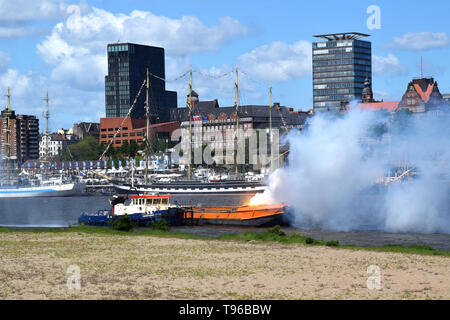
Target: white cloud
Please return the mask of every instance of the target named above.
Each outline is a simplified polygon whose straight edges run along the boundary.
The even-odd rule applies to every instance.
[[[409,32],[400,37],[394,37],[393,41],[387,45],[389,47],[402,50],[420,51],[423,50],[440,48],[445,47],[449,45],[449,40],[448,35],[444,32],[439,33],[425,32],[413,33]]]
[[[54,28],[52,36],[56,33],[61,39],[74,46],[81,46],[96,51],[100,51],[105,54],[106,44],[118,41],[125,42],[136,42],[144,44],[164,47],[168,55],[185,55],[191,53],[210,51],[216,51],[222,45],[236,37],[247,34],[247,28],[238,21],[228,17],[220,18],[218,25],[210,27],[206,26],[196,17],[184,16],[180,19],[172,19],[162,16],[158,16],[148,12],[134,10],[129,15],[123,14],[115,14],[101,9],[93,8],[91,12],[83,15],[72,6],[71,14],[64,23],[60,23]]]
[[[0,73],[6,70],[10,59],[9,55],[1,51],[0,52]]]
[[[39,30],[35,25],[31,24],[36,21],[64,19],[71,13],[67,11],[72,5],[67,4],[64,0],[35,0],[31,1],[27,0],[0,0],[0,38],[19,38],[25,36],[42,34],[43,30]],[[88,5],[85,2],[81,2],[77,7],[83,12],[87,12],[90,10]]]
[[[27,0],[0,0],[0,21],[11,23],[23,23],[38,19],[55,19],[63,17],[65,14],[66,9],[68,5],[63,0],[35,0],[31,1]]]
[[[126,42],[131,42],[164,47],[167,56],[180,57],[193,53],[218,50],[220,46],[235,38],[246,34],[248,30],[241,23],[228,17],[219,19],[219,24],[211,27],[205,26],[198,18],[185,16],[180,19],[172,19],[142,11],[134,11],[129,14],[116,14],[100,9],[94,8],[85,14],[75,6],[71,6],[66,10],[70,15],[66,20],[55,25],[50,35],[43,41],[37,45],[37,52],[45,62],[54,66],[51,74],[52,80],[66,82],[77,88],[96,90],[103,88],[105,76],[107,72],[106,45],[117,41]]]
[[[374,55],[372,57],[372,70],[375,75],[384,75],[403,74],[407,73],[407,68],[401,64],[398,58],[391,54],[387,54],[389,55],[386,57]]]
[[[239,57],[239,61],[242,68],[252,76],[265,81],[286,81],[302,77],[311,75],[312,65],[312,60],[311,43],[306,41],[299,41],[292,44],[288,44],[281,42],[274,42],[268,45],[264,45],[253,50],[249,53],[244,54]]]
[[[3,38],[16,38],[24,36],[31,33],[32,31],[31,29],[27,30],[26,28],[22,27],[6,27],[0,26],[0,39]]]
[[[0,89],[2,92],[6,92],[7,88],[11,88],[11,91],[14,92],[15,97],[21,99],[29,92],[29,88],[31,83],[31,73],[26,74],[22,74],[18,71],[14,69],[7,69],[5,73],[0,74]]]

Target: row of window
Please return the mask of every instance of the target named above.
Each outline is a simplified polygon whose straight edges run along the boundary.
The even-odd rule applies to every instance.
[[[110,45],[107,47],[107,51],[110,52],[111,52],[128,51],[129,47],[128,48],[128,44],[124,44],[126,45]],[[130,48],[133,48],[133,46],[130,46]]]
[[[331,95],[327,96],[314,96],[314,101],[331,101],[335,100],[340,101],[349,101],[354,99],[356,97],[353,95]]]
[[[358,64],[367,66],[371,66],[371,62],[370,60],[366,60],[354,59],[355,60],[349,59],[339,59],[337,60],[331,60],[319,61],[313,62],[313,67],[324,66],[343,65],[353,65]]]
[[[314,95],[325,95],[348,94],[352,94],[361,93],[361,89],[351,88],[347,88],[349,89],[340,89],[322,90],[314,90]]]
[[[144,136],[144,133],[142,132],[133,132],[129,133],[119,133],[115,136],[119,138],[122,137],[127,137]],[[102,133],[101,138],[113,138],[114,136],[114,134],[111,134],[107,135]],[[109,130],[107,131],[113,131],[111,130],[107,129]],[[116,130],[117,132],[117,129]]]
[[[361,59],[365,59],[370,60],[371,56],[366,54],[352,53],[348,53],[344,54],[332,54],[318,55],[314,55],[313,57],[313,61],[326,60],[346,59],[356,59],[354,58]]]
[[[313,54],[315,55],[326,54],[336,54],[352,52],[364,54],[368,55],[372,54],[370,49],[355,47],[343,47],[345,48],[333,49],[321,49],[313,50]]]
[[[349,82],[351,83],[334,83],[326,84],[314,85],[314,89],[330,89],[349,88],[353,88],[351,87],[359,88],[363,88],[365,84],[361,83]]]
[[[343,65],[323,66],[318,66],[314,67],[313,72],[324,72],[343,71],[351,71],[353,70],[358,71],[371,72],[371,66],[364,66],[360,65],[346,64],[347,65]]]
[[[346,77],[326,78],[318,78],[313,80],[314,85],[317,84],[340,83],[343,82],[353,82],[358,83],[356,82],[364,83],[365,79],[365,77],[362,77],[356,76],[354,77]]]
[[[318,73],[314,72],[313,74],[313,78],[316,79],[320,78],[339,77],[358,76],[364,77],[367,76],[368,73],[367,72],[355,71],[342,71],[340,72],[326,72]]]
[[[338,41],[317,42],[313,42],[313,44],[312,45],[314,49],[319,48],[330,48],[341,47],[350,46],[366,48],[371,48],[371,43],[366,41],[354,40],[336,40]]]

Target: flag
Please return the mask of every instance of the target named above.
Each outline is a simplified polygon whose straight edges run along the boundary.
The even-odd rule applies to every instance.
[[[72,162],[70,160],[69,165],[69,169],[73,168],[72,167]]]
[[[207,121],[208,119],[208,117],[206,116],[202,116],[202,121]]]
[[[120,160],[119,159],[118,164],[119,168],[122,167],[122,161]]]
[[[84,161],[82,162],[83,166],[83,169],[87,168],[86,167],[86,162]]]
[[[100,169],[101,165],[101,162],[99,161],[97,161],[97,169]]]
[[[193,116],[193,119],[194,121],[201,120],[201,116]]]
[[[80,171],[80,174],[79,175],[84,178],[88,177],[87,176],[86,174]]]
[[[89,164],[90,164],[90,169],[93,169],[93,163],[91,160]]]

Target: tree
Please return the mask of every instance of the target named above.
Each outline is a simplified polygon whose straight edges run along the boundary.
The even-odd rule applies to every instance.
[[[70,161],[91,160],[97,160],[103,152],[105,147],[99,143],[97,139],[92,136],[87,136],[82,140],[75,144],[69,146],[62,152],[61,159],[64,161]]]
[[[131,141],[128,148],[128,152],[129,156],[134,157],[136,154],[138,150],[138,146],[135,140],[131,140]]]
[[[120,153],[125,154],[127,154],[129,150],[129,147],[127,139],[126,141],[125,139],[122,143],[122,144],[119,149]]]

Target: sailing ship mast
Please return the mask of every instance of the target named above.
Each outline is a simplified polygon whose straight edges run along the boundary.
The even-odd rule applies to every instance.
[[[235,92],[235,98],[236,118],[236,132],[235,137],[236,135],[235,152],[235,170],[236,178],[238,175],[238,145],[239,125],[239,117],[238,98],[238,68],[236,67]]]
[[[46,125],[45,138],[46,136],[45,143],[45,159],[44,157],[45,162],[48,162],[49,160],[49,129],[48,125],[49,115],[49,97],[48,92],[47,90],[46,97],[41,100],[47,101],[46,102],[46,111],[44,115],[44,117],[46,120]]]
[[[269,115],[269,123],[270,123],[269,127],[270,143],[270,149],[271,147],[270,154],[270,173],[274,172],[273,171],[273,165],[272,142],[272,87],[270,87],[269,90],[270,99],[270,103],[269,110],[270,108]]]
[[[10,100],[11,96],[10,92],[10,88],[8,86],[8,92],[5,96],[8,98],[7,109],[7,115],[6,113],[7,119],[7,128],[6,132],[7,132],[6,146],[7,152],[6,151],[7,157],[6,155],[7,165],[6,171],[7,175],[7,179],[9,182],[10,178],[10,169],[11,149],[11,131],[12,133],[11,125],[11,121]]]
[[[190,181],[191,177],[191,172],[192,142],[192,72],[193,74],[192,68],[188,71],[190,72],[189,93],[189,99],[187,103],[187,105],[189,112],[189,149],[188,168],[188,178]]]
[[[145,172],[145,183],[147,186],[148,182],[148,163],[149,159],[150,141],[149,129],[150,123],[150,114],[149,93],[149,89],[150,85],[149,78],[149,69],[147,68],[146,89],[146,100],[145,104],[146,112],[146,151]]]

